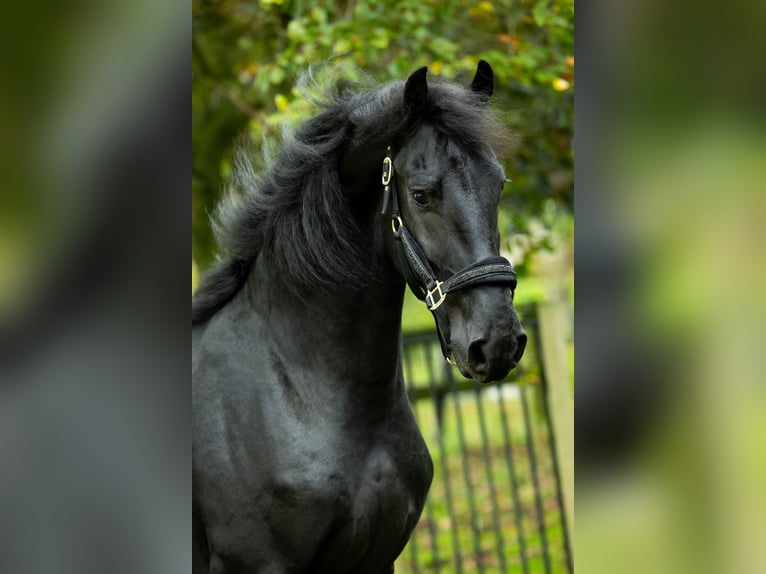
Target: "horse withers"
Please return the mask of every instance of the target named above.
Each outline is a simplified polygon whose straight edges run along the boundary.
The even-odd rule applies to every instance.
[[[428,80],[425,67],[413,73],[406,82],[396,81],[363,92],[337,91],[324,102],[320,113],[300,126],[264,175],[255,175],[249,162],[240,159],[233,184],[237,191],[219,210],[215,231],[225,255],[202,280],[192,305],[193,491],[193,561],[195,573],[389,574],[419,519],[433,475],[432,462],[409,405],[402,374],[401,311],[406,284],[433,312],[444,354],[466,376],[485,382],[502,379],[520,360],[526,341],[511,300],[517,281],[511,265],[499,255],[497,209],[505,175],[492,149],[501,126],[487,106],[494,84],[492,68],[482,60],[469,88]]]

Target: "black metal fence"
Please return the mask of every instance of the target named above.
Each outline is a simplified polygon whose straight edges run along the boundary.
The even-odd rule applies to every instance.
[[[572,563],[555,451],[555,438],[546,400],[544,370],[541,365],[535,306],[519,310],[530,341],[522,363],[508,380],[496,384],[484,385],[465,379],[442,358],[438,342],[433,333],[412,334],[404,336],[405,377],[414,412],[433,457],[435,470],[434,479],[421,520],[396,565],[397,574],[441,573],[445,574],[572,573]]]

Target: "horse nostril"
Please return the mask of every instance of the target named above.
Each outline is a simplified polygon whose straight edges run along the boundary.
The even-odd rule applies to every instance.
[[[484,351],[484,347],[487,342],[483,339],[474,340],[469,346],[468,351],[468,361],[472,370],[478,375],[482,375],[487,372],[488,362]]]
[[[519,363],[524,353],[527,342],[527,335],[523,332],[518,335],[516,340],[517,346],[514,355],[513,359],[515,364]]]

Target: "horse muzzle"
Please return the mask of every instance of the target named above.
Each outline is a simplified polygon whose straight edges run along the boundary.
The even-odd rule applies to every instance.
[[[496,291],[489,289],[478,289],[465,298],[452,315],[452,331],[451,336],[453,356],[458,368],[464,376],[485,383],[502,380],[518,365],[524,353],[527,342],[527,335],[522,329],[515,311],[510,301],[510,294],[503,294],[501,301],[485,291]]]
[[[461,370],[465,376],[478,380],[484,383],[501,380],[507,376],[509,372],[517,366],[524,352],[527,341],[527,335],[522,331],[517,334],[500,338],[478,338],[470,342],[467,349],[465,365]]]

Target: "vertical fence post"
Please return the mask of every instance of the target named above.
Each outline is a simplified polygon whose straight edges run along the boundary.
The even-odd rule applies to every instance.
[[[552,426],[555,433],[556,456],[559,463],[562,487],[562,492],[570,549],[574,538],[574,445],[572,396],[569,378],[566,349],[564,334],[566,330],[563,314],[563,304],[559,302],[548,302],[537,305],[538,323],[541,357],[545,375],[547,398]]]

